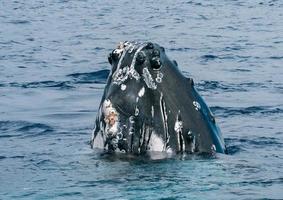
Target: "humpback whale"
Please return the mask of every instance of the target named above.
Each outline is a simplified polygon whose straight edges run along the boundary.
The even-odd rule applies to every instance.
[[[119,43],[117,47],[108,55],[108,60],[112,67],[108,77],[97,115],[91,141],[92,148],[98,148],[110,153],[119,152],[138,155],[149,152],[184,153],[225,153],[226,149],[222,135],[214,116],[202,97],[199,94],[194,86],[194,82],[192,78],[185,77],[178,68],[177,62],[168,58],[163,47],[155,43],[147,42],[131,42],[128,41]]]

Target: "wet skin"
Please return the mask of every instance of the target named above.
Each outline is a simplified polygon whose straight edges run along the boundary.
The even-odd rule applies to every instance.
[[[109,62],[112,66],[111,72],[108,78],[97,116],[91,144],[93,148],[98,148],[103,149],[108,152],[125,152],[135,154],[143,154],[147,152],[166,152],[172,154],[183,152],[192,153],[225,153],[226,149],[221,133],[209,108],[195,89],[193,80],[184,76],[178,69],[176,61],[172,61],[166,56],[164,48],[157,44],[149,43],[125,42],[119,44],[117,48],[112,51],[108,58]]]

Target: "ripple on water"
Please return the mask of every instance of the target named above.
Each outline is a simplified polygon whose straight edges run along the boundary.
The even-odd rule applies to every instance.
[[[92,72],[84,73],[75,73],[67,75],[67,77],[71,77],[73,79],[74,83],[81,83],[79,84],[88,83],[106,83],[107,78],[110,72],[110,70],[106,69],[102,70],[100,70]]]
[[[76,85],[81,84],[92,84],[90,83],[97,84],[102,84],[106,83],[107,78],[110,72],[111,71],[106,69],[104,70],[100,70],[92,72],[84,73],[75,73],[67,75],[67,77],[71,78],[73,80],[59,81],[38,81],[21,83],[17,82],[13,82],[8,84],[0,83],[0,87],[5,87],[9,86],[11,87],[32,88],[51,88],[66,89],[70,89],[75,88]]]
[[[281,107],[267,106],[259,106],[241,107],[226,107],[214,106],[210,109],[217,115],[223,117],[230,117],[238,115],[268,115],[279,114],[283,113],[283,109]]]
[[[268,83],[256,82],[246,82],[236,83],[232,83],[217,81],[211,81],[206,80],[196,83],[196,85],[198,90],[203,91],[210,91],[208,90],[227,92],[242,92],[247,91],[250,89],[266,88],[271,87],[271,85],[267,86],[266,84]],[[241,69],[240,71],[242,71]],[[245,69],[244,71],[246,71]]]
[[[39,123],[34,123],[26,121],[0,121],[0,138],[21,137],[33,137],[38,135],[42,135],[53,132],[53,128],[50,126],[45,124]]]
[[[263,147],[266,148],[277,148],[281,149],[283,147],[283,143],[281,142],[279,138],[269,137],[254,137],[252,138],[225,138],[225,140],[227,147],[228,154],[232,154],[231,155],[247,150],[245,149],[262,149]]]
[[[35,81],[35,82],[22,83],[18,83],[14,82],[9,84],[9,86],[14,87],[31,88],[52,88],[69,89],[74,88],[69,81],[38,81],[40,82]]]
[[[19,19],[15,20],[12,20],[6,23],[8,23],[17,25],[24,24],[22,25],[26,24],[30,24],[31,22],[27,20]]]
[[[209,1],[177,1],[169,5],[168,1],[144,1],[140,4],[133,1],[122,4],[118,1],[99,1],[83,0],[79,1],[63,0],[44,1],[36,0],[14,1],[1,1],[0,22],[0,191],[0,199],[179,199],[278,199],[282,199],[282,163],[283,136],[281,119],[283,114],[282,99],[283,90],[282,79],[282,33],[282,0],[238,1],[213,0]],[[186,75],[191,76],[198,74],[196,86],[203,94],[209,94],[208,104],[213,103],[212,110],[218,117],[229,155],[217,155],[214,159],[201,156],[181,156],[173,158],[162,159],[156,155],[154,160],[138,158],[101,157],[96,155],[96,151],[91,150],[88,143],[98,106],[109,72],[106,67],[106,54],[120,41],[136,39],[156,42],[166,48],[171,59],[177,59]],[[191,67],[180,64],[189,62]],[[137,5],[141,8],[131,12]]]

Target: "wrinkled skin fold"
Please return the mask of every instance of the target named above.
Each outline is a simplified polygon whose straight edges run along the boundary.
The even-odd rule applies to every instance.
[[[183,152],[192,153],[225,153],[226,149],[221,133],[209,108],[194,87],[193,79],[184,77],[178,68],[176,61],[172,61],[166,56],[164,48],[156,44],[151,43],[129,42],[124,42],[119,44],[117,48],[110,53],[108,59],[112,67],[99,108],[92,137],[91,144],[92,148],[96,148],[103,149],[107,152],[122,152],[134,154],[144,154],[148,152],[166,152],[172,154]]]

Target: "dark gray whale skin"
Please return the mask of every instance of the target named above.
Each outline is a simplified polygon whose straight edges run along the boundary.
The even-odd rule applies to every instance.
[[[174,154],[183,152],[190,153],[226,153],[225,145],[220,130],[217,125],[214,117],[209,108],[203,99],[198,93],[194,86],[193,80],[184,76],[177,67],[176,61],[172,61],[166,56],[164,48],[156,44],[151,43],[129,42],[119,43],[119,46],[110,53],[108,59],[112,67],[110,74],[108,78],[97,116],[91,142],[91,147],[103,149],[108,152],[123,152],[135,154],[144,154],[148,152],[166,152],[170,154]]]

